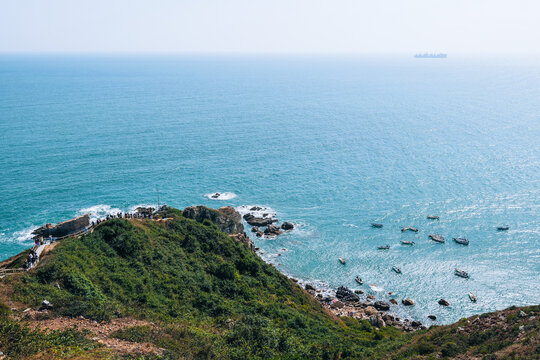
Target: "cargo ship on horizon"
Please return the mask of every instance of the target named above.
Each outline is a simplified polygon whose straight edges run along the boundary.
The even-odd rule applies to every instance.
[[[417,58],[447,58],[447,54],[445,53],[424,53],[422,54],[415,54],[414,57]]]

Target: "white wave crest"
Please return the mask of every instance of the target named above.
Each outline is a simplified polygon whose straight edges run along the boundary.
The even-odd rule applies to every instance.
[[[237,197],[237,195],[235,193],[231,192],[214,192],[216,193],[211,193],[205,194],[206,197],[212,200],[229,200]]]
[[[32,233],[39,226],[32,226],[19,231],[14,232],[13,235],[13,240],[17,242],[23,242],[31,240],[33,236]]]
[[[90,214],[90,221],[95,221],[99,218],[103,218],[107,216],[107,215],[111,215],[116,214],[123,211],[121,209],[114,207],[109,206],[111,205],[99,204],[101,205],[97,205],[79,210],[77,214],[79,216],[88,213]]]

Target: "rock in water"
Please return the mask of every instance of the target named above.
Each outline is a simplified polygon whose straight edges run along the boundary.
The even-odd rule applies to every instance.
[[[450,305],[448,301],[444,299],[440,299],[438,302],[438,304],[444,306],[448,306]]]
[[[270,223],[264,231],[264,234],[267,235],[279,235],[283,233],[277,226],[271,224]]]
[[[260,226],[260,227],[268,225],[278,221],[279,220],[270,217],[264,218],[266,217],[256,217],[252,214],[248,213],[243,216],[244,220],[250,225],[255,226]]]
[[[253,228],[252,226],[251,232],[256,233],[260,231],[259,227],[255,226]]]
[[[357,302],[361,299],[356,294],[349,289],[343,286],[342,286],[338,288],[336,292],[336,296],[339,300],[347,302]]]
[[[305,288],[306,290],[310,290],[315,291],[316,289],[315,287],[310,284],[305,284]]]
[[[395,305],[399,304],[398,303],[395,299],[390,299],[389,302]]]
[[[408,306],[412,306],[414,305],[414,301],[410,299],[409,299],[406,298],[402,300],[402,304]]]
[[[241,221],[241,216],[234,208],[229,206],[221,208],[217,210],[209,208],[205,206],[191,206],[184,209],[183,214],[184,217],[195,220],[201,223],[207,219],[209,220],[218,226],[219,230],[229,234],[235,234],[244,233],[244,227]]]
[[[282,229],[285,230],[290,230],[294,229],[294,225],[292,223],[288,222],[284,222],[281,226]]]
[[[377,310],[382,311],[388,311],[390,309],[390,305],[388,303],[381,301],[376,301],[374,304],[374,306]]]
[[[428,318],[431,320],[435,321],[437,318],[435,315],[428,315]]]

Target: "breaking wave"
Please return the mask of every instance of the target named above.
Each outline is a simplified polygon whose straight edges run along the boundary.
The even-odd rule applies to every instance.
[[[235,193],[231,192],[214,192],[216,193],[211,193],[205,194],[206,197],[212,200],[229,200],[237,197],[237,195]]]

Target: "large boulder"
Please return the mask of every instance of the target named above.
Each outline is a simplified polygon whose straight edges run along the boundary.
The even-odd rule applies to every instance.
[[[267,235],[281,235],[283,232],[277,226],[270,224],[269,224],[264,231],[264,234]]]
[[[61,222],[56,225],[46,224],[39,228],[33,231],[34,235],[46,237],[50,236],[55,237],[61,237],[76,233],[82,231],[86,227],[90,226],[90,214],[84,214],[82,216],[62,222]]]
[[[244,220],[249,224],[249,225],[254,226],[262,227],[267,225],[272,224],[278,221],[277,219],[269,217],[257,217],[250,213],[243,215]]]
[[[292,230],[294,229],[294,225],[292,223],[288,222],[284,222],[281,226],[281,229],[286,230]]]
[[[402,304],[408,306],[412,306],[414,305],[414,301],[410,299],[409,299],[406,298],[402,300]]]
[[[450,305],[448,301],[444,299],[440,299],[438,302],[438,304],[444,306],[448,306]]]
[[[346,302],[357,302],[361,299],[354,292],[347,288],[343,286],[342,286],[337,289],[336,293],[336,297],[340,300]]]
[[[220,231],[230,234],[244,234],[244,227],[241,221],[241,215],[232,207],[223,207],[217,210],[209,208],[205,206],[191,206],[184,209],[183,214],[184,217],[195,220],[198,222],[202,222],[207,219],[216,224]]]
[[[374,307],[378,310],[383,311],[388,311],[390,309],[390,305],[388,303],[381,301],[377,301],[374,303]]]

